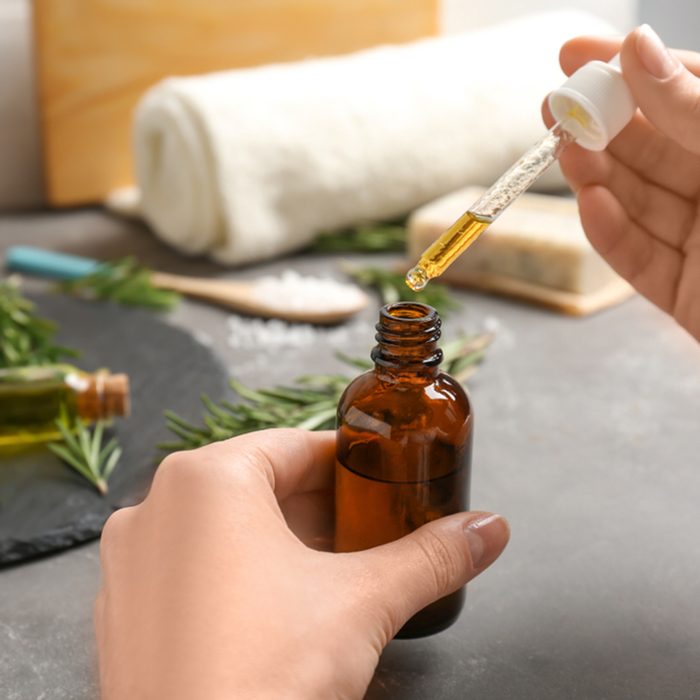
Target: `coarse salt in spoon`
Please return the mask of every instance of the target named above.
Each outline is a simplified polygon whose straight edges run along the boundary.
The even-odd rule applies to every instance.
[[[286,270],[279,276],[265,276],[252,281],[210,280],[156,272],[152,274],[151,281],[157,287],[174,291],[252,315],[289,321],[322,324],[334,324],[350,318],[367,306],[368,298],[357,286],[326,278],[302,275],[292,270]]]
[[[286,270],[279,276],[267,276],[251,281],[235,281],[224,279],[198,278],[159,272],[151,272],[150,283],[159,288],[175,291],[185,295],[252,315],[289,321],[322,324],[338,323],[351,317],[367,306],[368,298],[357,286],[328,278],[302,275],[292,270]],[[35,275],[66,280],[76,279],[96,272],[103,263],[88,258],[27,246],[14,246],[7,250],[6,261],[8,268]]]

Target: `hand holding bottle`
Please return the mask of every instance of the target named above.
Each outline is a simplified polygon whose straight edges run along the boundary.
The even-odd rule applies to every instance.
[[[673,317],[700,341],[700,53],[667,50],[657,35],[645,24],[632,32],[623,40],[583,37],[572,40],[563,46],[560,57],[562,67],[567,75],[594,58],[607,61],[619,51],[623,74],[640,109],[630,124],[602,152],[594,152],[572,145],[560,158],[562,170],[577,196],[583,226],[592,244],[618,273],[630,281],[637,290]],[[551,124],[552,120],[545,106],[545,120]]]
[[[103,699],[134,697],[181,699],[198,698],[361,698],[385,645],[413,614],[430,603],[462,586],[496,560],[508,540],[508,525],[497,515],[464,512],[434,521],[398,541],[362,552],[337,554],[317,550],[332,547],[334,434],[285,429],[254,433],[168,457],[159,468],[150,493],[142,504],[117,511],[106,524],[102,540],[103,583],[94,609]]]

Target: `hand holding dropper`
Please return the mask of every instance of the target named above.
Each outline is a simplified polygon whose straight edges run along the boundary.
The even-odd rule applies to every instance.
[[[561,154],[569,144],[575,142],[588,150],[601,151],[630,122],[636,110],[636,105],[620,69],[619,54],[609,62],[591,61],[572,74],[564,84],[549,95],[549,107],[557,122],[545,135],[512,166],[444,233],[423,254],[417,264],[406,275],[406,284],[416,291],[424,288],[430,280],[442,274],[452,262],[468,248],[505,209],[537,180]]]

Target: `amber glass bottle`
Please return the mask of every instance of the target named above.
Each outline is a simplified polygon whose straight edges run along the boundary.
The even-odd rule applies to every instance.
[[[397,539],[430,521],[468,508],[473,420],[469,401],[460,383],[438,370],[443,355],[437,344],[440,334],[440,319],[432,307],[412,302],[402,302],[383,307],[377,327],[377,345],[372,352],[375,368],[354,380],[342,396],[338,409],[336,484],[336,551],[343,552],[365,549]],[[462,589],[428,606],[413,617],[398,633],[399,638],[420,637],[440,631],[455,621],[463,605],[465,593]]]

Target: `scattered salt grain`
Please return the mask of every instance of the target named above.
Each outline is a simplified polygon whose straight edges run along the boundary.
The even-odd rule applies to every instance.
[[[356,285],[339,282],[330,278],[301,275],[293,270],[286,270],[279,276],[269,276],[261,277],[253,283],[253,293],[258,302],[283,312],[300,312],[304,311],[321,312],[334,312],[351,311],[363,306],[366,300],[364,293]]]
[[[289,323],[275,319],[269,320],[236,316],[230,316],[227,321],[228,329],[227,345],[233,349],[256,350],[269,350],[283,348],[302,348],[315,345],[322,341],[336,347],[341,347],[358,337],[364,337],[371,333],[372,324],[362,321],[358,321],[338,327],[330,328],[323,328],[310,324]]]
[[[197,342],[206,347],[211,347],[214,345],[214,341],[211,335],[199,329],[193,329],[193,336]]]

